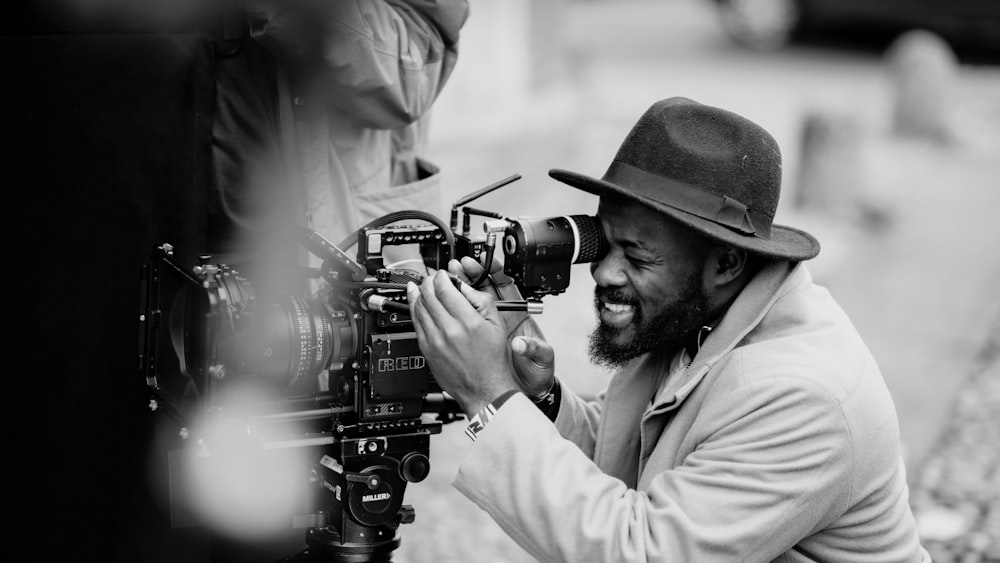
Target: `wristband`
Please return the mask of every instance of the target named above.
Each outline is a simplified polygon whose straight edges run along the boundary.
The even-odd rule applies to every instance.
[[[516,390],[509,390],[501,395],[485,406],[470,418],[470,422],[465,429],[465,434],[473,441],[477,440],[478,435],[495,415],[497,411],[508,398],[516,393]]]

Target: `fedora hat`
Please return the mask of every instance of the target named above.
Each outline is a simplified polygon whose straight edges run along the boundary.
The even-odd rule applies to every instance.
[[[561,169],[549,170],[550,176],[566,184],[599,196],[618,195],[648,206],[716,240],[763,256],[798,261],[815,257],[821,249],[818,241],[807,232],[772,223],[779,199],[782,167],[780,150],[774,138],[760,126],[735,113],[680,97],[673,97],[655,103],[642,115],[625,139],[604,176],[600,179]]]

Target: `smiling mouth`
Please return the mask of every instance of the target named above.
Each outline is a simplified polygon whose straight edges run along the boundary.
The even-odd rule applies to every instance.
[[[609,302],[602,300],[600,302],[599,314],[602,322],[607,325],[614,328],[623,328],[631,323],[635,315],[635,307],[631,305],[619,303]]]

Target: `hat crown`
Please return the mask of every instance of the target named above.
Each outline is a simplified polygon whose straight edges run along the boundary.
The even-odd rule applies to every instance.
[[[773,223],[781,188],[781,154],[776,141],[767,131],[751,121],[730,111],[701,104],[687,98],[675,97],[654,103],[640,118],[622,143],[616,156],[601,179],[566,170],[553,169],[548,172],[553,178],[602,197],[621,198],[648,206],[713,240],[771,258],[790,260],[807,260],[819,254],[819,242],[807,232]]]
[[[766,130],[746,118],[722,109],[701,104],[687,98],[675,97],[657,102],[646,111],[625,138],[615,158],[615,162],[627,164],[649,173],[667,178],[719,196],[735,199],[750,209],[772,219],[777,209],[781,185],[781,154],[777,142]]]

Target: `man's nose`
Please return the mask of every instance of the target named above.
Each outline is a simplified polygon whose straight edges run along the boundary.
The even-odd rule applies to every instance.
[[[626,278],[623,270],[621,266],[621,259],[614,252],[608,251],[601,260],[592,262],[590,267],[592,276],[598,286],[604,287],[623,286],[626,282]]]

